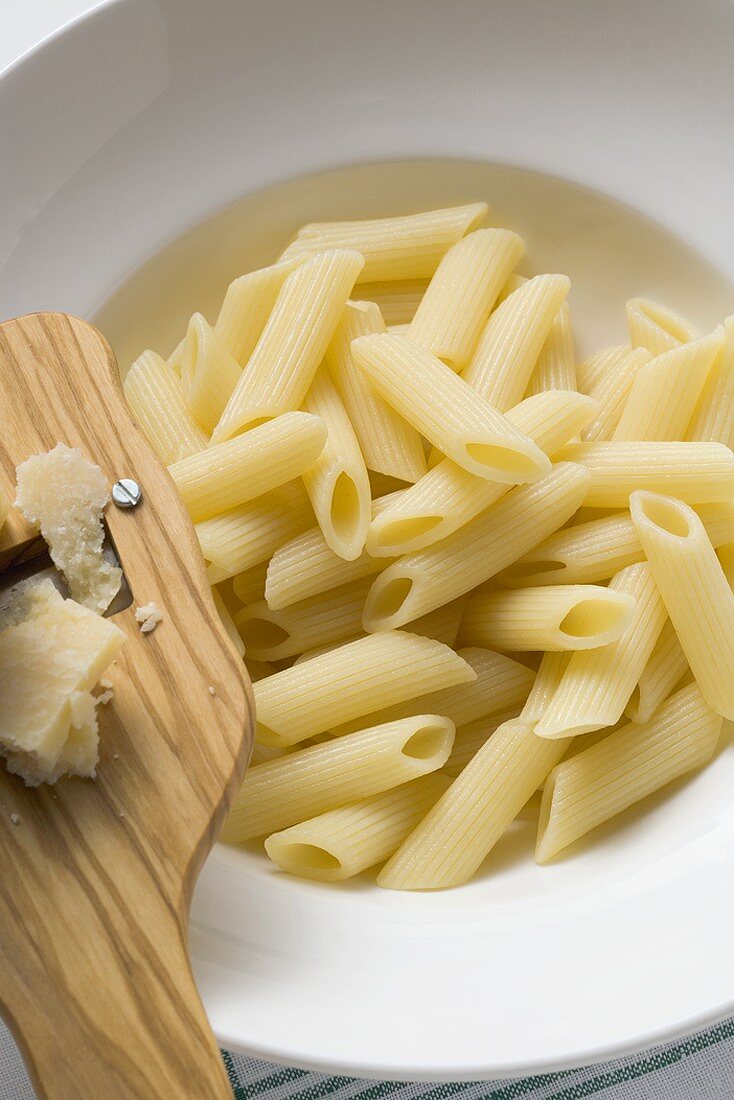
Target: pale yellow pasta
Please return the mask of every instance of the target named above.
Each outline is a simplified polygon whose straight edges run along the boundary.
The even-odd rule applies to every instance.
[[[550,651],[544,653],[530,692],[520,713],[520,717],[524,720],[535,723],[543,716],[561,681],[569,662],[571,654],[563,651]]]
[[[440,773],[431,773],[390,790],[324,813],[270,836],[265,842],[266,853],[282,870],[298,876],[321,881],[341,881],[356,875],[388,858],[446,789],[451,779]]]
[[[186,405],[184,389],[179,377],[162,358],[152,351],[144,351],[130,368],[123,384],[125,396],[135,419],[151,446],[163,463],[167,465],[200,451],[207,445],[206,435],[193,418]]]
[[[455,370],[461,370],[467,363],[499,294],[510,273],[523,254],[525,244],[517,234],[503,229],[483,229],[469,234],[450,248],[443,257],[410,323],[406,335],[417,344],[433,354]]]
[[[447,647],[431,639],[396,631],[365,637],[287,669],[255,685],[259,741],[268,744],[294,744],[350,720],[359,718],[373,711],[376,698],[386,707],[425,694],[429,688],[434,690],[476,680],[476,673],[463,659]]]
[[[734,316],[730,316],[724,322],[725,344],[720,355],[708,375],[697,406],[688,427],[686,438],[694,440],[719,442],[734,449]]]
[[[536,479],[548,471],[550,463],[546,456],[504,416],[474,394],[464,381],[440,360],[402,335],[374,334],[357,338],[352,344],[353,359],[389,404],[441,451],[463,468],[476,475],[509,484],[525,483]]]
[[[550,330],[541,350],[527,389],[528,396],[543,392],[555,390],[573,390],[577,388],[574,340],[569,305],[564,301],[553,321]]]
[[[633,597],[634,609],[630,622],[618,640],[602,648],[574,652],[570,658],[558,686],[535,728],[537,736],[544,738],[560,738],[582,734],[615,724],[619,720],[648,661],[666,620],[667,613],[648,563],[640,563],[626,568],[612,578],[608,589]]]
[[[481,202],[403,216],[356,221],[343,221],[307,224],[300,229],[296,239],[283,253],[283,257],[297,257],[316,250],[333,249],[355,249],[364,255],[365,263],[358,281],[367,282],[431,278],[446,250],[481,221],[487,213],[487,203]]]
[[[333,645],[360,635],[363,603],[371,582],[370,577],[357,582],[327,591],[281,610],[270,609],[264,600],[253,603],[235,614],[234,622],[250,654],[257,659],[271,661],[289,658],[309,650]]]
[[[381,396],[354,362],[351,349],[352,341],[362,335],[385,332],[385,325],[378,308],[373,303],[349,301],[346,306],[327,350],[324,361],[344,403],[361,448],[368,469],[409,482],[416,482],[426,471],[426,461],[421,438],[416,429],[401,418]]]
[[[565,741],[547,742],[535,736],[532,724],[515,718],[499,727],[466,765],[448,789],[386,864],[377,877],[378,885],[391,889],[437,889],[458,886],[469,880],[529,799],[558,762],[566,748]]]
[[[442,774],[454,778],[458,775],[499,727],[519,716],[519,706],[514,706],[497,713],[483,717],[457,727],[452,751],[446,763],[441,770]]]
[[[223,344],[201,314],[195,312],[190,319],[181,353],[181,376],[186,396],[187,406],[194,417],[207,433],[211,433],[218,420],[242,373],[240,366]]]
[[[237,652],[240,657],[245,657],[245,646],[234,622],[231,614],[224,601],[218,591],[212,588],[212,597],[216,608],[226,632]]]
[[[688,425],[712,366],[723,347],[723,329],[719,326],[714,332],[700,339],[663,353],[642,367],[634,378],[621,416],[612,436],[613,440],[684,440]]]
[[[454,646],[462,620],[465,604],[465,597],[460,597],[406,624],[405,630],[431,638],[450,646]]]
[[[566,445],[554,456],[555,460],[582,464],[589,471],[590,479],[584,505],[595,508],[627,508],[631,491],[642,490],[671,494],[691,504],[733,500],[734,496],[734,456],[729,448],[717,443],[622,441]]]
[[[196,524],[195,529],[208,569],[210,584],[218,583],[265,561],[276,551],[277,547],[296,538],[313,523],[313,513],[301,482],[292,482],[278,490],[250,503],[211,519]]]
[[[630,503],[631,514],[657,585],[689,665],[706,701],[719,713],[732,720],[734,715],[734,595],[702,522],[692,508],[673,498],[640,492],[632,495]]]
[[[217,337],[242,368],[247,364],[269,317],[285,280],[298,264],[300,260],[290,260],[245,274],[235,279],[229,284],[214,327]]]
[[[650,719],[664,700],[670,695],[682,679],[689,671],[689,666],[672,623],[668,618],[663,628],[656,644],[625,709],[626,714],[633,722],[644,723]]]
[[[301,412],[285,414],[230,440],[217,444],[169,466],[169,472],[194,522],[211,518],[260,496],[300,475],[314,463],[322,451],[327,437],[327,429],[323,419]]]
[[[496,581],[510,587],[521,587],[562,584],[587,584],[606,580],[625,567],[644,560],[645,555],[638,535],[629,513],[625,511],[569,527],[554,533],[498,576]],[[696,510],[703,522],[715,547],[728,541],[734,529],[734,502],[721,502],[697,505]]]
[[[363,261],[360,253],[349,251],[331,251],[318,254],[292,271],[284,281],[272,311],[239,381],[212,435],[212,442],[219,443],[230,438],[248,426],[265,418],[274,417],[299,408],[311,384],[333,334]]]
[[[267,662],[259,661],[246,655],[245,665],[250,678],[253,683],[272,675],[277,671],[274,666]]]
[[[267,561],[264,560],[235,575],[231,579],[232,590],[241,607],[252,604],[264,599],[265,582],[267,570]]]
[[[328,372],[321,368],[317,373],[303,405],[305,411],[322,419],[327,426],[327,436],[323,450],[315,462],[302,474],[304,484],[327,545],[340,557],[350,561],[355,560],[363,551],[371,515],[371,498],[368,474],[358,441],[338,392]]]
[[[309,747],[256,766],[247,772],[221,836],[225,842],[239,842],[272,833],[326,811],[398,786],[440,768],[449,756],[454,737],[454,724],[441,716],[425,714],[362,730],[346,737]],[[312,661],[298,667],[305,671],[313,665]],[[265,681],[258,681],[255,692]]]
[[[461,627],[461,644],[482,646],[505,651],[534,650],[544,651],[592,649],[607,645],[618,639],[630,621],[634,605],[631,596],[596,585],[557,585],[549,587],[531,587],[510,591],[492,591],[475,594],[468,601]]]
[[[569,290],[570,283],[565,275],[541,275],[529,280],[505,300],[489,318],[472,358],[463,372],[463,378],[478,395],[503,413],[522,400],[554,320]]]
[[[404,280],[360,284],[358,295],[362,304],[372,303],[378,307],[385,325],[391,326],[410,323],[428,286],[428,280]]]
[[[466,647],[458,650],[458,654],[474,671],[476,678],[471,681],[412,698],[402,703],[372,711],[362,722],[371,725],[406,717],[419,712],[438,713],[450,718],[458,728],[479,719],[493,716],[510,709],[519,709],[532,689],[534,673],[513,658],[477,647]],[[333,736],[342,736],[361,727],[358,721],[352,721],[331,728]]]
[[[185,337],[183,336],[169,356],[166,361],[169,366],[173,369],[176,374],[180,376],[181,372],[183,349]]]
[[[509,276],[498,297],[498,305],[505,301],[509,295],[513,293],[528,282],[529,278],[516,272]]]
[[[731,587],[734,588],[734,541],[721,546],[718,552],[718,557],[725,575]]]
[[[611,346],[596,353],[577,365],[577,378],[578,388],[583,392],[590,395],[594,395],[595,391],[609,376],[614,374],[621,363],[626,360],[632,349],[627,345]]]
[[[375,556],[394,556],[427,547],[451,534],[503,496],[507,490],[507,485],[476,477],[445,458],[435,466],[418,482],[399,496],[373,519],[368,530],[367,550]],[[538,394],[526,399],[506,414],[508,420],[544,451],[551,453],[575,435],[586,421],[594,414],[596,407],[592,399],[574,392],[559,390]]]
[[[542,798],[535,858],[542,864],[599,825],[676,779],[702,766],[713,756],[721,732],[722,718],[708,706],[697,685],[689,685],[671,697],[646,725],[630,723],[593,746],[560,763],[547,778]]]
[[[630,340],[633,347],[643,347],[656,356],[696,339],[699,334],[696,329],[681,317],[667,308],[644,298],[632,298],[626,304],[626,313]]]
[[[631,388],[641,368],[650,361],[650,352],[643,348],[637,348],[628,352],[608,369],[595,387],[593,393],[599,405],[599,410],[596,416],[581,432],[581,439],[586,442],[603,441],[612,438],[628,399]]]
[[[541,481],[514,489],[493,506],[437,544],[404,556],[389,566],[374,582],[366,600],[363,623],[366,630],[389,629],[407,622],[467,592],[490,578],[529,550],[533,545],[570,518],[587,493],[588,475],[583,468],[573,464],[559,464]]]

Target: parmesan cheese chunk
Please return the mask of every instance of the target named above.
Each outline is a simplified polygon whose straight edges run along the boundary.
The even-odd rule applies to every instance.
[[[121,570],[104,559],[102,549],[104,534],[102,514],[110,498],[105,479],[100,469],[89,461],[77,450],[59,443],[50,452],[31,456],[17,468],[17,505],[26,517],[41,533],[48,545],[51,558],[66,580],[72,599],[92,610],[101,613],[105,611],[120,588],[122,576]]]
[[[163,614],[153,602],[135,608],[135,616],[136,620],[140,625],[141,632],[145,634],[152,632],[163,618]]]
[[[0,753],[5,756],[9,770],[21,776],[29,786],[55,781],[62,774],[94,776],[98,755],[96,701],[89,691],[123,645],[124,633],[109,620],[101,617],[72,600],[63,598],[48,579],[23,590],[3,622],[7,624],[0,631],[0,681],[4,685],[0,713]]]

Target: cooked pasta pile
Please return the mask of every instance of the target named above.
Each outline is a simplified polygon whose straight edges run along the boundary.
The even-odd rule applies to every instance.
[[[576,364],[566,276],[516,274],[525,246],[516,232],[480,227],[487,206],[478,204],[389,219],[305,225],[273,265],[232,281],[213,325],[197,313],[168,361],[148,350],[132,365],[124,387],[134,415],[179,488],[196,528],[221,615],[241,650],[254,685],[258,725],[253,760],[222,837],[233,844],[258,839],[280,869],[331,882],[378,867],[377,884],[392,889],[440,889],[467,882],[527,803],[538,813],[537,860],[546,862],[593,828],[713,757],[724,718],[734,719],[734,316],[704,335],[664,307],[640,298],[627,302],[628,341]]]

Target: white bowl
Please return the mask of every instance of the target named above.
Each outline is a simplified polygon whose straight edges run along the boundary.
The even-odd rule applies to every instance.
[[[451,0],[313,0],[300,4],[282,0],[124,0],[104,7],[23,60],[0,79],[0,131],[5,149],[0,198],[0,314],[59,308],[98,319],[125,362],[146,343],[168,352],[191,308],[211,308],[229,277],[270,256],[277,240],[305,218],[366,215],[488,197],[495,217],[527,234],[532,268],[567,271],[575,281],[572,302],[582,350],[624,337],[622,302],[634,293],[657,295],[705,326],[732,309],[734,264],[731,48],[734,6],[717,0],[616,0]],[[215,1029],[223,1044],[266,1058],[350,1074],[417,1079],[466,1079],[536,1073],[624,1053],[715,1020],[734,1010],[734,963],[729,926],[734,900],[734,753],[727,742],[712,767],[608,827],[562,862],[538,870],[531,861],[528,828],[520,824],[500,845],[477,882],[456,891],[420,896],[384,893],[365,880],[339,889],[293,880],[270,869],[261,857],[220,847],[209,860],[196,894],[190,933],[196,973]],[[299,177],[351,164],[368,166],[312,180]],[[215,219],[178,240],[183,232],[221,209]],[[171,240],[178,242],[124,282]]]

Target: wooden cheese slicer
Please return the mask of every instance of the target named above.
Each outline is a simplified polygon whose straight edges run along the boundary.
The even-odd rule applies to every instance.
[[[128,414],[112,352],[101,336],[87,323],[63,314],[34,314],[0,325],[0,487],[13,498],[18,463],[61,442],[77,448],[102,469],[111,486],[122,478],[133,478],[143,490],[140,505],[130,509],[107,508],[106,523],[132,593],[133,604],[113,617],[128,638],[109,675],[115,696],[100,712],[100,761],[96,780],[64,779],[54,786],[29,789],[0,766],[0,1010],[14,1033],[39,1097],[50,1100],[224,1100],[233,1094],[192,977],[187,948],[187,916],[195,881],[236,793],[252,746],[253,706],[242,663],[225,634],[214,607],[195,533],[171,480]],[[16,512],[0,532],[0,568],[25,555],[37,537]],[[164,617],[152,633],[141,633],[133,608],[153,601]]]

